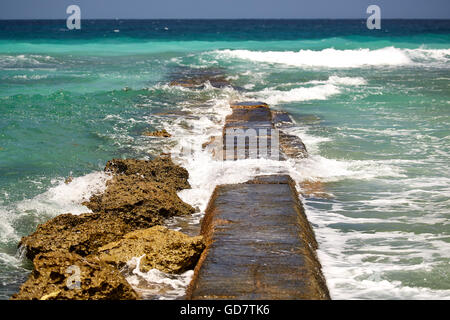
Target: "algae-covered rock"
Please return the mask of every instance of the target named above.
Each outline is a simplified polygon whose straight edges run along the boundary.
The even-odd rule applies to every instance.
[[[164,272],[171,273],[181,273],[187,270],[194,268],[205,246],[201,236],[192,237],[177,231],[170,230],[162,226],[156,226],[148,229],[139,230],[126,234],[121,240],[107,244],[99,249],[99,256],[102,261],[113,265],[119,268],[123,267],[126,263],[134,257],[143,257],[140,262],[140,268],[142,272],[146,272],[152,269],[157,269]]]
[[[94,257],[82,257],[76,254],[59,252],[50,252],[43,254],[37,255],[33,261],[34,269],[28,279],[21,287],[19,293],[12,296],[12,300],[29,300],[33,299],[48,300],[52,300],[56,299],[63,300],[119,300],[124,299],[129,300],[133,300],[137,299],[137,294],[128,283],[118,270]]]
[[[127,222],[127,217],[115,214],[99,213],[90,213],[75,215],[68,213],[58,216],[38,226],[37,230],[32,234],[21,239],[20,245],[26,247],[26,256],[32,261],[37,254],[55,251],[70,252],[85,256],[96,252],[97,248],[113,241],[117,240],[127,233],[138,228],[148,228],[162,222],[160,218],[156,217],[152,219],[140,221],[135,221],[131,224]]]

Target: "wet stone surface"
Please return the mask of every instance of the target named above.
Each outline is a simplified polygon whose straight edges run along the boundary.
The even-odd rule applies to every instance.
[[[240,184],[217,186],[202,223],[202,232],[207,242],[207,248],[203,253],[188,292],[188,297],[194,299],[329,299],[328,291],[320,269],[320,265],[314,253],[314,249],[317,245],[311,228],[305,216],[290,176],[277,175],[260,177],[246,183]]]

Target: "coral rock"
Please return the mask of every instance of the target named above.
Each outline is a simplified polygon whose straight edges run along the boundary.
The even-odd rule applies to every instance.
[[[129,300],[134,300],[138,298],[136,293],[121,274],[116,269],[94,257],[82,257],[76,254],[59,252],[51,252],[36,256],[34,260],[34,269],[29,278],[22,286],[19,293],[12,296],[12,300],[30,300],[34,299],[47,300],[53,299],[64,300],[120,300],[124,299]]]
[[[171,230],[161,226],[156,226],[148,229],[139,230],[126,234],[121,240],[105,245],[99,249],[99,256],[102,261],[113,265],[119,268],[123,267],[126,263],[134,257],[139,257],[143,256],[140,263],[140,268],[142,272],[146,272],[151,269],[157,269],[164,272],[171,273],[181,273],[194,268],[205,246],[201,236],[191,237],[180,232]]]

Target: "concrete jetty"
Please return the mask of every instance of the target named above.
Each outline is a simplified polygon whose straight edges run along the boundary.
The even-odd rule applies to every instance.
[[[329,293],[315,252],[317,245],[313,231],[308,221],[296,190],[294,181],[287,175],[270,175],[257,177],[244,183],[218,186],[213,193],[202,221],[201,234],[205,237],[207,245],[197,265],[186,295],[187,299],[249,299],[253,300],[276,299],[329,299]],[[288,157],[306,157],[307,153],[304,145],[298,137],[285,134],[280,130],[293,124],[288,114],[271,111],[267,104],[258,102],[231,104],[233,112],[226,119],[223,134],[223,159],[232,161],[239,159],[238,152],[240,148],[245,148],[245,158],[252,156],[252,150],[257,149],[253,156],[261,157],[261,140],[267,139],[273,143],[273,134],[279,137],[279,160],[284,160]],[[226,152],[230,145],[225,142],[230,132],[246,135],[239,144],[239,135],[234,141],[234,157],[226,157]],[[257,137],[252,136],[248,137],[247,129],[255,129]],[[234,132],[228,129],[242,129]]]
[[[222,160],[226,161],[253,158],[263,158],[275,160],[285,160],[289,158],[306,158],[308,155],[306,147],[302,141],[298,136],[287,134],[283,130],[295,125],[289,115],[285,112],[271,110],[265,102],[250,101],[248,102],[237,102],[230,105],[232,113],[226,117],[221,137],[211,137],[209,141],[203,144],[204,148],[208,148],[216,160]]]

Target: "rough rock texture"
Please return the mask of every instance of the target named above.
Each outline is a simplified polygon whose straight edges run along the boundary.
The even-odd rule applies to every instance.
[[[114,174],[122,174],[131,176],[134,175],[140,175],[150,181],[158,182],[162,182],[178,191],[184,189],[191,188],[188,182],[189,174],[187,170],[173,163],[169,156],[162,156],[150,161],[145,160],[127,159],[114,159],[107,162],[105,169],[106,172],[110,172]]]
[[[92,196],[89,202],[82,203],[95,212],[104,212],[114,214],[119,214],[128,224],[133,225],[136,229],[138,226],[151,221],[157,216],[166,217],[191,214],[195,211],[191,206],[183,202],[178,196],[175,189],[171,188],[169,183],[151,181],[138,175],[117,175],[107,182],[107,188],[103,194],[96,195]]]
[[[294,125],[294,123],[289,114],[289,113],[283,111],[273,110],[271,111],[272,117],[272,121],[274,125],[276,128],[285,127],[290,127]]]
[[[53,287],[53,291],[45,290],[36,285],[38,280],[44,283],[54,279],[45,280],[45,275],[40,274],[40,268],[56,267],[60,263],[65,266],[66,260],[82,259],[86,256],[90,259],[98,253],[98,248],[120,239],[126,234],[139,229],[146,229],[163,223],[163,218],[176,215],[184,215],[193,213],[194,209],[179,198],[176,191],[190,187],[188,181],[188,171],[176,165],[167,157],[161,157],[152,161],[136,160],[132,159],[124,160],[117,159],[108,162],[105,169],[113,174],[112,179],[107,182],[107,187],[104,193],[92,196],[89,202],[83,203],[95,212],[75,215],[69,213],[60,215],[38,226],[37,230],[31,235],[22,238],[20,245],[26,248],[27,257],[37,263],[26,287],[27,292],[38,290],[33,297],[41,298],[38,293],[44,295],[44,299],[57,298],[71,298],[64,292],[57,293],[60,288]],[[72,298],[77,299],[88,298],[101,299],[102,295],[96,296],[94,288],[88,292]],[[101,280],[102,272],[93,271],[91,283]],[[111,298],[121,298],[120,292]],[[56,277],[62,277],[55,272]],[[107,283],[105,288],[109,290]],[[35,284],[37,288],[32,289]]]
[[[191,214],[195,211],[189,204],[183,202],[178,196],[176,192],[182,189],[189,188],[188,177],[188,172],[183,168],[174,164],[169,157],[161,157],[151,161],[130,159],[113,159],[107,163],[105,171],[114,173],[113,178],[106,183],[107,187],[103,194],[93,195],[88,202],[82,203],[95,212],[103,212],[118,215],[134,229],[140,229],[143,224],[152,222],[157,217],[167,217]]]
[[[32,234],[22,238],[19,245],[26,247],[26,255],[31,261],[39,253],[55,252],[55,251],[76,253],[82,256],[86,256],[96,252],[97,248],[110,242],[118,240],[125,234],[138,228],[148,228],[154,225],[163,223],[161,218],[155,217],[152,219],[141,221],[136,221],[128,225],[125,215],[110,214],[104,213],[89,213],[78,215],[68,214],[62,214],[38,226],[37,230]]]
[[[126,234],[121,240],[107,244],[99,249],[99,256],[102,261],[113,265],[119,268],[123,267],[131,258],[144,256],[140,262],[140,271],[145,272],[151,269],[157,269],[164,272],[171,273],[180,273],[194,268],[205,246],[203,241],[202,236],[192,237],[177,231],[170,230],[162,226],[156,226],[148,229],[139,230]]]
[[[118,270],[94,257],[83,257],[72,253],[51,252],[38,255],[34,260],[34,269],[28,279],[22,286],[19,293],[13,295],[12,300],[25,300],[38,299],[45,300],[56,299],[63,300],[67,299],[74,300],[118,300],[122,299],[131,300],[137,299],[137,295]],[[76,280],[77,269],[80,271],[79,276],[79,288],[76,287]]]
[[[298,136],[287,134],[279,130],[279,143],[281,151],[289,158],[308,158],[308,152],[302,140]]]
[[[146,136],[159,137],[171,137],[171,134],[169,133],[164,129],[157,131],[153,131],[145,132],[142,134]]]

